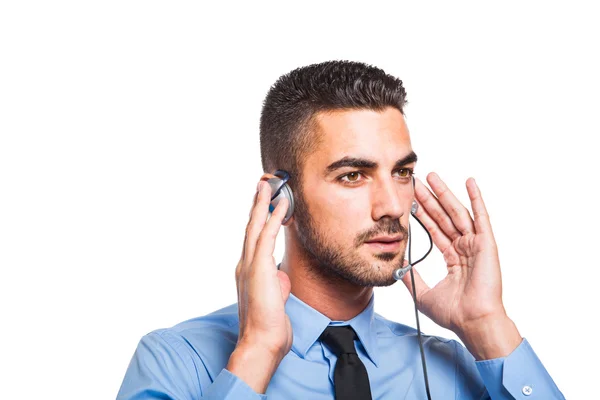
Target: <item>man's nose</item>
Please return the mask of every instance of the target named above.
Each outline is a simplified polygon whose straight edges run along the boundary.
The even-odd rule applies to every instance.
[[[374,184],[372,196],[372,216],[373,220],[378,220],[385,217],[396,219],[400,218],[404,212],[402,199],[404,194],[404,187],[402,183],[399,183],[390,177],[389,179],[381,180]]]

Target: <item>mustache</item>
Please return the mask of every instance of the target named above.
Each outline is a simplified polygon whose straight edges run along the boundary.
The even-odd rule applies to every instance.
[[[401,233],[405,239],[408,234],[408,229],[401,224],[399,219],[386,219],[381,220],[376,226],[369,230],[361,233],[356,237],[355,242],[356,247],[358,247],[363,243],[368,240],[374,237],[382,235],[392,235]]]

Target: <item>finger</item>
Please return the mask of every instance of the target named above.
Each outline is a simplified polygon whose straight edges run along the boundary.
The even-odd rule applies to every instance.
[[[472,177],[466,180],[466,185],[471,203],[471,207],[473,211],[475,229],[477,233],[483,233],[493,235],[491,224],[488,213],[479,188],[475,181]]]
[[[259,268],[268,264],[265,260],[272,259],[275,246],[276,238],[287,210],[289,204],[287,198],[282,198],[276,207],[261,233],[256,244],[256,251],[254,257],[257,260],[265,261],[266,262],[261,262],[251,264]]]
[[[258,184],[253,198],[252,205],[249,212],[249,218],[248,222],[246,226],[244,239],[243,239],[241,255],[235,271],[236,282],[238,282],[239,277],[241,268],[242,267],[245,256],[246,245],[248,236],[249,224],[250,226],[252,212],[256,204],[259,192],[259,187]]]
[[[260,183],[260,181],[257,186],[257,190],[256,190],[253,198],[252,205],[249,211],[249,215],[248,213],[249,218],[251,218],[253,209],[256,205],[256,204],[258,197],[259,191],[258,191]]]
[[[245,247],[244,267],[251,265],[255,254],[255,250],[259,236],[265,225],[269,212],[269,208],[271,193],[271,189],[268,183],[261,181],[259,183],[260,187],[256,203],[252,211],[248,227],[247,237]]]
[[[423,207],[419,203],[419,206],[415,215],[423,224],[431,236],[433,242],[438,249],[443,253],[452,243],[452,239],[448,237],[445,233]],[[461,235],[456,231],[459,236]]]
[[[415,194],[418,201],[430,217],[430,225],[433,230],[439,230],[452,241],[462,235],[458,230],[450,217],[443,208],[434,194],[417,178],[415,178]]]
[[[421,297],[425,293],[430,290],[430,287],[427,285],[418,272],[414,266],[412,270],[414,274],[415,282],[415,287],[417,295],[417,305],[419,305]],[[414,296],[412,285],[412,280],[410,272],[406,273],[402,279],[402,281],[405,285],[413,298]]]
[[[463,234],[472,233],[475,231],[472,219],[468,211],[460,202],[436,173],[432,172],[427,177],[428,182],[433,190],[443,208],[450,217],[455,227]]]

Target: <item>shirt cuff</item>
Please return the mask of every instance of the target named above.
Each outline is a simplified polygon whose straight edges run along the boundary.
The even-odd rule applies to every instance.
[[[266,394],[258,394],[246,383],[241,379],[226,369],[224,367],[204,393],[203,399],[212,400],[266,400],[267,398]]]
[[[564,397],[525,338],[520,345],[508,356],[495,359],[476,361],[476,365],[488,392],[492,399],[508,399],[527,400],[542,399],[546,400],[559,399],[564,399]]]

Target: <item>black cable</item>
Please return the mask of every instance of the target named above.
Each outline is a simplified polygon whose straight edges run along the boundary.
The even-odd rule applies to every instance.
[[[424,260],[429,254],[431,251],[433,247],[433,243],[431,235],[424,225],[416,216],[416,215],[412,214],[412,215],[423,228],[427,234],[429,238],[430,243],[430,247],[429,249],[424,256],[414,263],[410,264],[410,245],[409,248],[409,265],[413,266]],[[412,242],[412,237],[410,234],[410,222],[409,225],[409,237]],[[411,277],[413,276],[412,274]]]
[[[418,312],[416,292],[414,275],[412,267],[410,270],[411,277],[413,298],[415,307],[415,312],[417,327],[417,331],[419,343],[422,364],[427,396],[428,400],[431,400],[431,396],[429,387],[427,371],[422,339]],[[413,264],[411,262],[411,256],[412,238],[410,223],[408,228],[409,232],[409,237],[410,243],[408,247],[408,261],[409,265],[414,266],[425,258],[431,251],[433,247],[432,239],[430,234],[425,227],[417,217],[413,213],[413,216],[425,230],[429,236],[430,242],[430,247],[426,254],[420,259]]]

